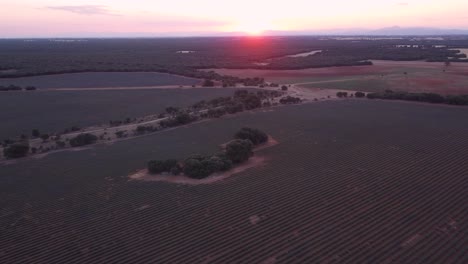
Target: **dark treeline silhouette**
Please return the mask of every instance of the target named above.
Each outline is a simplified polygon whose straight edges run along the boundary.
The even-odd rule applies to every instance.
[[[433,93],[417,93],[401,92],[397,92],[390,90],[386,90],[385,92],[379,93],[371,93],[367,94],[367,98],[372,99],[397,100],[413,101],[422,102],[442,104],[461,105],[468,105],[468,95],[457,95],[443,96],[439,94]]]
[[[37,89],[36,87],[32,86],[27,86],[23,88],[23,87],[15,85],[11,85],[7,86],[0,86],[0,91],[23,91],[21,90],[29,91],[33,91]]]
[[[140,39],[87,39],[86,45],[72,42],[51,44],[51,40],[37,40],[26,45],[23,40],[0,40],[0,69],[13,69],[12,71],[4,70],[0,72],[0,78],[83,72],[153,72],[170,73],[207,80],[218,81],[224,86],[231,86],[237,83],[253,86],[262,85],[262,78],[241,78],[221,75],[206,69],[232,68],[249,69],[298,69],[335,66],[366,65],[372,64],[369,60],[377,59],[403,61],[420,60],[444,62],[448,60],[453,61],[464,61],[465,55],[451,48],[468,47],[468,38],[437,40],[407,38],[395,39],[362,39],[358,41],[333,38],[315,37],[264,37],[257,39],[245,37],[220,38]],[[313,51],[321,49],[320,53],[304,57],[286,57],[289,55]],[[195,51],[187,54],[177,53],[181,50],[190,50]],[[447,47],[435,47],[442,44]],[[411,45],[411,47],[402,47],[402,45]],[[122,50],[128,51],[123,56]],[[259,65],[255,62],[266,62]]]

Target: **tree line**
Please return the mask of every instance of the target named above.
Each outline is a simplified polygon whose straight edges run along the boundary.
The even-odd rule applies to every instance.
[[[390,90],[386,90],[385,92],[377,93],[371,93],[367,94],[367,98],[372,99],[394,100],[398,100],[411,101],[432,103],[439,104],[462,105],[468,105],[468,95],[452,95],[444,96],[439,94],[433,93],[419,93],[401,92],[397,92]]]
[[[253,147],[267,142],[268,138],[267,134],[257,129],[249,128],[243,128],[234,135],[234,139],[227,144],[222,152],[212,155],[193,155],[182,161],[178,161],[174,159],[160,160],[152,160],[148,162],[147,167],[149,174],[179,175],[182,174],[194,179],[202,179],[207,177],[214,173],[226,171],[230,169],[235,165],[245,162],[253,155]]]
[[[6,86],[0,86],[0,91],[23,91],[21,90],[29,91],[33,91],[37,89],[35,86],[29,86],[23,87],[15,85],[10,85]]]

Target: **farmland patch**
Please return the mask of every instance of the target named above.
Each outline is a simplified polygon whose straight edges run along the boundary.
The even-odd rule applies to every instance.
[[[87,72],[83,73],[73,73],[48,75],[14,78],[0,78],[0,85],[6,86],[12,84],[22,86],[34,86],[40,89],[43,88],[94,88],[117,87],[134,87],[155,86],[178,85],[190,85],[199,84],[201,80],[186,77],[167,74],[163,73],[143,72]]]

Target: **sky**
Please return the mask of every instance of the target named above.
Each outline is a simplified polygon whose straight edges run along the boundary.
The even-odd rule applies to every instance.
[[[323,1],[301,0],[183,0],[24,0],[0,0],[0,37],[64,37],[155,36],[178,35],[183,36],[219,34],[230,32],[239,32],[251,35],[258,35],[268,31],[330,32],[334,30],[361,29],[375,29],[394,26],[411,27],[432,27],[452,29],[468,29],[468,0],[396,0],[329,0]]]

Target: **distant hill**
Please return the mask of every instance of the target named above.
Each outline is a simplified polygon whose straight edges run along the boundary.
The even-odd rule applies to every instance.
[[[403,27],[396,26],[392,27],[389,27],[371,31],[364,34],[373,35],[468,35],[468,30],[452,29],[429,28],[425,27]]]

